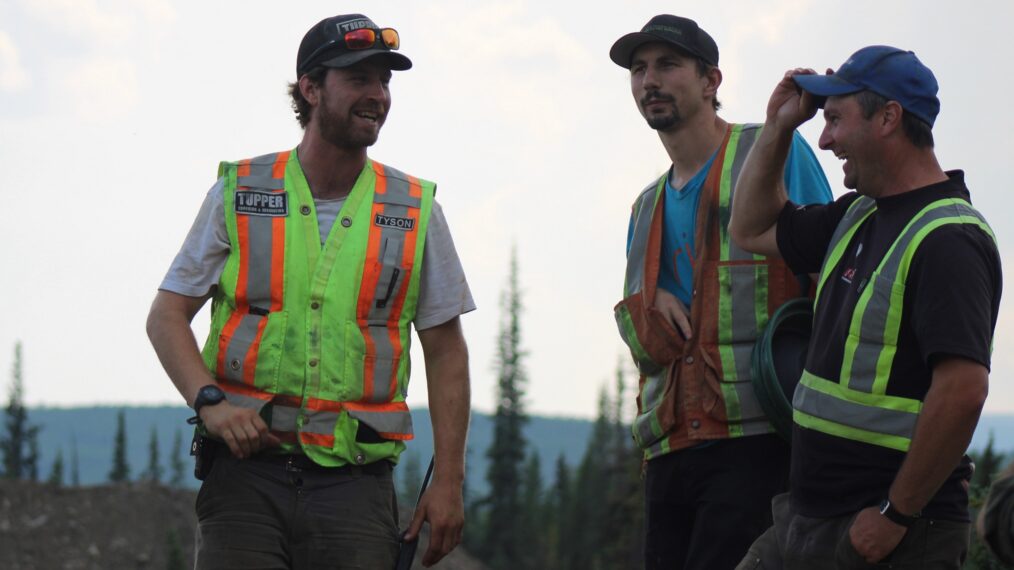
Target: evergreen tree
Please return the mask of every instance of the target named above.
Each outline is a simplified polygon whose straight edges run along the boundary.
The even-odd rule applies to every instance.
[[[513,567],[520,568],[547,568],[546,549],[546,540],[548,527],[543,499],[544,490],[542,481],[540,460],[537,452],[532,450],[525,465],[522,492],[522,544],[527,546],[521,552],[521,557]]]
[[[1002,467],[1002,463],[1003,455],[995,452],[994,447],[994,435],[991,430],[986,446],[980,454],[976,454],[974,461],[975,468],[971,484],[983,488],[988,488],[992,481],[994,475],[999,472]]]
[[[153,424],[150,431],[149,448],[149,458],[147,467],[142,477],[143,479],[153,483],[157,483],[161,481],[163,469],[160,463],[157,430]]]
[[[39,481],[39,472],[38,463],[40,455],[38,440],[38,429],[34,428],[29,431],[28,446],[28,452],[25,458],[25,469],[28,480],[33,481]]]
[[[121,409],[118,414],[117,419],[117,430],[114,439],[113,461],[111,469],[108,476],[110,482],[116,483],[129,481],[130,475],[130,470],[127,461],[127,448],[125,418],[125,412]]]
[[[37,480],[37,463],[38,455],[37,438],[39,427],[29,424],[28,411],[24,404],[22,346],[19,340],[14,346],[14,358],[8,404],[5,410],[5,432],[0,439],[0,452],[3,462],[3,477],[10,479],[31,478],[33,471]]]
[[[172,446],[169,455],[170,468],[169,479],[169,485],[173,487],[182,487],[184,480],[186,468],[182,453],[182,432],[178,428],[175,432]]]
[[[73,487],[80,487],[80,466],[77,442],[75,436],[72,436],[71,474],[71,478],[70,482]]]
[[[494,428],[493,440],[486,454],[490,460],[486,476],[490,492],[485,502],[484,531],[480,554],[493,569],[512,568],[527,547],[523,542],[521,498],[521,473],[526,444],[522,430],[527,420],[522,401],[523,391],[526,381],[523,360],[525,354],[521,348],[520,320],[522,308],[521,297],[518,285],[518,272],[516,251],[512,251],[507,290],[503,293],[501,302],[502,314],[496,363],[498,377],[497,404],[493,420]]]
[[[52,465],[51,471],[47,481],[50,484],[58,487],[63,485],[64,479],[64,469],[63,450],[59,449]]]
[[[573,507],[570,470],[562,453],[557,457],[553,492],[546,500],[548,523],[548,528],[546,534],[546,557],[549,562],[548,567],[564,570],[572,567],[571,562],[574,556],[574,546],[576,542],[574,535],[577,529],[572,523],[570,515]]]

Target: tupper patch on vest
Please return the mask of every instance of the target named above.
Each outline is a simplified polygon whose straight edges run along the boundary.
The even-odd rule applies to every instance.
[[[407,231],[412,231],[414,228],[415,220],[411,218],[403,218],[391,216],[387,216],[383,214],[375,214],[375,225]]]
[[[235,213],[257,216],[278,217],[284,217],[288,215],[288,194],[284,192],[272,192],[252,190],[235,191]]]

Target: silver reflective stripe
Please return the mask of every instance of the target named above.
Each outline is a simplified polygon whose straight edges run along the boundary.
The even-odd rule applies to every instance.
[[[267,311],[271,305],[271,286],[273,250],[273,226],[274,218],[262,216],[246,216],[248,227],[248,251],[247,298],[249,305]],[[272,178],[274,165],[278,158],[278,153],[258,156],[250,160],[250,175],[237,178],[237,185],[278,190],[284,189],[284,178]]]
[[[237,187],[243,187],[272,190],[280,190],[284,188],[284,178],[271,178],[271,174],[273,167],[273,163],[267,167],[268,175],[259,174],[255,175],[253,173],[256,168],[261,168],[261,166],[251,163],[251,175],[245,176],[237,176]]]
[[[234,393],[228,391],[228,386],[223,387],[226,391],[228,403],[247,409],[251,409],[259,412],[268,402],[251,396]]]
[[[271,306],[271,283],[273,236],[273,222],[275,218],[262,216],[246,216],[248,231],[248,243],[249,251],[247,255],[247,299],[248,305],[267,311]]]
[[[647,187],[642,192],[636,202],[633,223],[633,233],[629,251],[627,255],[628,261],[626,271],[625,292],[624,297],[631,296],[643,289],[643,283],[644,265],[648,238],[650,233],[650,227],[660,188],[664,183],[665,175]]]
[[[333,435],[335,431],[335,427],[339,417],[339,412],[329,411],[308,411],[306,415],[306,420],[302,427],[302,432],[312,433],[324,435]]]
[[[735,185],[743,165],[761,129],[752,125],[744,125],[739,134],[739,139],[735,150],[736,152],[729,173],[728,185],[729,189],[729,196],[726,205],[731,206],[735,191]],[[725,239],[729,244],[729,260],[740,261],[751,261],[756,259],[755,255],[742,249],[732,240],[727,237]],[[729,207],[721,212],[719,231],[725,235],[728,231],[728,224],[731,217],[731,207]],[[723,176],[726,172],[725,168],[727,165],[723,165]]]
[[[244,314],[230,339],[226,348],[223,373],[226,379],[239,383],[245,383],[244,376],[245,358],[256,337],[260,321],[267,317],[251,314]]]
[[[400,434],[409,435],[413,433],[411,414],[407,411],[385,412],[355,411],[349,410],[349,415],[354,418],[366,424],[380,434]]]
[[[658,432],[657,421],[655,417],[658,406],[662,403],[668,370],[664,370],[660,373],[646,376],[641,391],[641,408],[645,412],[634,419],[633,431],[640,445],[646,445],[658,439],[662,434]]]
[[[812,388],[801,382],[796,388],[793,399],[793,408],[808,415],[860,430],[896,436],[910,440],[913,435],[918,414],[911,412],[864,404],[830,395]],[[813,377],[818,382],[830,382],[826,380]]]
[[[860,294],[860,304],[865,296],[869,300],[859,318],[859,341],[851,362],[851,373],[848,379],[848,387],[865,392],[873,392],[877,376],[877,365],[886,347],[895,345],[897,330],[900,325],[902,298],[892,303],[893,284],[899,283],[903,286],[907,278],[911,256],[909,250],[918,246],[921,242],[915,242],[921,231],[937,221],[948,218],[970,217],[985,223],[981,215],[972,208],[963,203],[949,202],[932,208],[910,222],[903,232],[895,241],[875,272],[873,277]],[[856,326],[855,316],[852,327]]]
[[[276,404],[271,407],[271,423],[270,427],[272,430],[286,432],[297,432],[298,420],[300,409],[287,406],[281,406]]]

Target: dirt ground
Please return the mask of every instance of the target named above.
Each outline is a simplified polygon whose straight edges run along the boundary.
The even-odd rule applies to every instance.
[[[7,570],[96,570],[166,569],[172,549],[183,553],[184,567],[192,568],[195,519],[193,508],[196,492],[143,483],[133,483],[75,488],[58,488],[39,483],[0,481],[0,568]],[[434,568],[448,570],[485,570],[484,566],[459,547]],[[420,546],[413,568],[422,568],[419,559],[424,549]],[[410,520],[410,513],[403,512],[402,521]],[[424,530],[423,544],[429,539]]]

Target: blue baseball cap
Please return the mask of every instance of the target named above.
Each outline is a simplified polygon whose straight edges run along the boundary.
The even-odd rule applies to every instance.
[[[912,52],[893,47],[879,45],[865,47],[856,52],[831,75],[797,75],[793,78],[799,87],[817,97],[818,107],[823,107],[827,97],[845,95],[865,90],[870,90],[890,100],[897,101],[906,112],[910,113],[932,127],[940,108],[940,103],[937,97],[938,84],[934,75]]]

